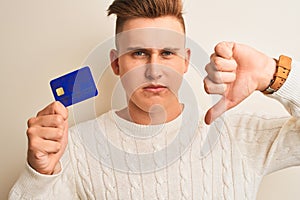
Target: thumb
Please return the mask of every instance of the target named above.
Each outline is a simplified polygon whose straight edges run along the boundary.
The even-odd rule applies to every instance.
[[[210,124],[216,119],[220,116],[225,112],[228,110],[226,103],[227,102],[225,98],[226,97],[221,97],[223,98],[219,101],[212,107],[208,110],[205,116],[205,123],[209,125]]]
[[[234,42],[221,42],[216,45],[215,50],[216,55],[217,55],[223,58],[228,59],[232,58],[233,55],[233,51],[235,44]]]

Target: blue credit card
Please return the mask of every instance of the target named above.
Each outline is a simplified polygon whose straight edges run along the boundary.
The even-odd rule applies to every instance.
[[[69,73],[58,78],[54,79],[50,81],[50,85],[52,90],[52,92],[56,101],[60,101],[66,107],[85,100],[93,97],[98,95],[98,91],[95,84],[94,80],[89,67],[87,66],[82,68],[75,71]]]

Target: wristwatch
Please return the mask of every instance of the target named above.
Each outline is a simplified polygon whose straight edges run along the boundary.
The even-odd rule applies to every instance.
[[[275,58],[276,62],[276,71],[273,78],[270,83],[268,87],[262,92],[265,94],[271,94],[277,91],[283,85],[287,78],[291,69],[291,65],[292,59],[289,57],[282,55],[281,55],[277,61]]]

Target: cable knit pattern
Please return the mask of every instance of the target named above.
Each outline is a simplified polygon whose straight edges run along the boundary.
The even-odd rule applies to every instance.
[[[69,143],[65,153],[60,161],[63,167],[60,173],[53,175],[46,175],[40,174],[31,168],[28,164],[17,182],[11,190],[9,199],[35,199],[64,200],[82,199],[137,200],[144,199],[148,200],[157,199],[201,199],[205,200],[216,199],[238,199],[255,199],[259,185],[264,175],[287,167],[300,165],[300,87],[296,84],[300,76],[300,62],[292,70],[283,87],[275,94],[270,96],[279,100],[290,113],[292,117],[271,117],[241,113],[237,115],[226,115],[223,126],[206,126],[200,121],[194,133],[194,137],[187,147],[181,141],[176,140],[182,121],[182,115],[174,120],[163,125],[145,126],[132,123],[118,117],[113,110],[93,120],[79,124],[69,129]],[[171,151],[168,147],[177,141],[180,148],[180,153]],[[113,154],[118,150],[127,153],[120,155]],[[168,159],[176,154],[176,161]],[[99,139],[100,133],[104,132],[103,139]],[[125,170],[122,164],[126,165],[130,170]],[[162,161],[169,161],[162,167]],[[146,159],[144,155],[153,155]],[[138,157],[130,157],[133,153]]]
[[[289,124],[283,123],[263,136],[268,138],[259,139],[252,133],[266,133],[267,127],[259,125],[251,126],[255,123],[262,123],[261,118],[252,118],[252,122],[246,127],[237,126],[233,123],[228,124],[215,142],[209,140],[211,148],[205,155],[201,155],[201,149],[209,134],[205,134],[205,128],[199,127],[191,144],[178,159],[162,169],[158,169],[143,174],[121,171],[110,166],[105,165],[91,153],[83,143],[80,134],[88,134],[94,130],[89,130],[90,124],[86,123],[76,125],[85,133],[80,133],[74,129],[70,128],[70,138],[67,153],[62,161],[64,168],[62,173],[53,178],[62,178],[58,181],[52,180],[51,176],[46,176],[49,180],[43,187],[42,191],[46,194],[57,194],[46,198],[50,199],[64,199],[68,196],[74,196],[70,199],[119,199],[236,199],[254,199],[260,182],[264,173],[257,174],[272,169],[277,162],[271,159],[282,158],[291,152],[294,160],[280,159],[281,164],[280,169],[284,166],[299,165],[300,161],[300,139],[299,134],[300,126],[293,126],[287,138],[281,139],[280,130],[288,130],[281,127]],[[15,200],[20,195],[27,196],[19,191],[24,191],[30,186],[25,184],[26,180],[31,180],[30,187],[41,182],[45,175],[34,175],[38,178],[32,179],[32,169],[27,169],[21,178],[20,183],[15,186],[14,194]],[[115,126],[111,111],[101,117],[100,121],[105,122],[107,130],[117,132],[120,136],[116,144],[120,144],[121,150],[128,151],[128,141],[122,132]],[[143,150],[156,152],[161,146],[155,146],[156,141],[151,138],[142,140],[134,139],[135,143],[134,147],[130,147],[130,151]],[[258,141],[257,150],[266,152],[259,154],[252,151],[253,147],[249,141]],[[287,141],[289,145],[292,139],[293,147],[289,146],[289,150],[281,152],[280,148]],[[69,180],[75,175],[74,185],[70,185]],[[160,158],[152,157],[157,166]],[[130,166],[130,157],[125,157],[126,163]],[[35,190],[28,190],[27,195],[35,196],[31,194]],[[65,194],[66,190],[75,193]],[[166,137],[165,131],[163,131],[164,136],[162,138]],[[298,137],[294,136],[297,131]],[[248,118],[247,114],[242,116]],[[72,164],[66,165],[69,161]],[[162,143],[166,144],[165,139]],[[168,129],[168,123],[165,128]],[[117,140],[118,136],[113,138]],[[66,187],[72,187],[67,190]],[[144,146],[140,144],[142,141]]]
[[[188,152],[185,152],[185,156],[180,156],[179,159],[179,163],[178,168],[179,166],[180,183],[181,197],[180,199],[187,200],[187,199],[191,199],[189,190],[188,185],[189,187],[189,182],[188,184],[189,179],[188,172],[189,174],[189,169],[188,167],[190,163],[188,159],[189,159],[189,155],[190,151],[186,151]],[[184,146],[181,142],[180,145],[180,150],[181,154],[183,154],[184,148]]]
[[[156,199],[161,200],[165,199],[166,197],[164,191],[166,191],[166,183],[165,183],[167,179],[165,170],[160,171],[163,173],[159,174],[157,170],[154,170],[155,182],[155,189]],[[153,153],[153,160],[157,169],[158,165],[159,167],[159,158],[155,157]],[[159,150],[157,146],[156,147],[154,141],[152,141],[152,150],[153,152],[157,152]],[[166,136],[164,139],[166,143],[167,139]]]
[[[212,184],[213,186],[212,179],[212,164],[213,160],[212,158],[212,154],[211,154],[207,156],[203,159],[202,156],[200,160],[202,166],[201,167],[203,170],[203,177],[201,181],[203,185],[203,191],[202,195],[203,199],[212,199]],[[201,138],[201,140],[205,140],[207,138]],[[200,142],[201,146],[202,146],[202,141],[201,144]],[[199,151],[200,153],[200,150]]]
[[[71,141],[74,142],[74,147],[73,151],[76,152],[84,152],[83,154],[77,155],[78,156],[74,157],[75,163],[75,167],[79,170],[76,170],[79,176],[77,180],[78,180],[79,184],[82,185],[83,190],[85,195],[83,196],[88,196],[92,198],[93,199],[92,187],[90,178],[89,167],[90,166],[86,165],[86,161],[87,159],[85,150],[84,150],[82,145],[77,145],[76,142],[75,143],[73,139],[71,136]]]
[[[223,187],[223,195],[225,198],[226,199],[232,199],[232,195],[230,195],[230,186],[232,185],[231,176],[231,170],[230,168],[231,164],[230,162],[232,158],[230,156],[231,149],[230,140],[229,140],[226,138],[227,134],[225,133],[224,132],[221,136],[220,141],[222,149],[222,165],[223,169],[222,169]]]
[[[245,188],[249,187],[250,184],[252,179],[251,178],[249,175],[248,168],[247,169],[247,165],[243,160],[242,164],[243,168],[243,176],[244,180],[243,185],[244,183],[244,188]],[[246,200],[250,199],[249,195],[250,194],[246,191],[245,191],[243,200],[244,199]]]

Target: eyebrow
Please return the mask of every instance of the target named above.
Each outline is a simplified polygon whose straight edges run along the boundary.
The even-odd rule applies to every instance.
[[[148,49],[146,48],[140,47],[136,46],[138,47],[129,47],[125,50],[128,52],[128,51],[139,50]]]
[[[172,48],[174,47],[169,47],[161,49],[163,50],[175,52],[177,52],[181,50],[180,48],[174,48],[176,47]]]
[[[129,47],[125,50],[128,51],[140,50],[144,50],[153,49],[151,48],[141,47],[137,46],[138,47]],[[158,50],[174,51],[175,52],[180,51],[180,48],[177,48],[173,47],[175,48],[171,47],[166,47]]]

